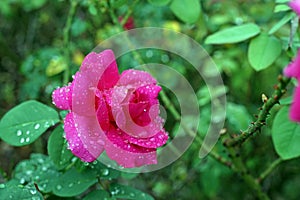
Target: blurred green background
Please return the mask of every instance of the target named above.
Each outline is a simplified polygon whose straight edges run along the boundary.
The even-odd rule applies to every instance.
[[[268,0],[206,0],[200,1],[199,16],[191,23],[177,15],[168,1],[125,1],[87,0],[79,1],[72,21],[70,25],[70,40],[67,47],[64,41],[64,32],[71,3],[63,0],[2,0],[0,6],[0,118],[10,109],[25,100],[36,99],[51,106],[51,93],[57,86],[61,86],[66,66],[70,66],[70,75],[74,74],[78,69],[85,55],[91,51],[97,44],[122,30],[115,20],[130,15],[131,28],[146,27],[150,26],[169,28],[188,35],[204,47],[220,69],[227,89],[227,117],[226,124],[227,132],[234,133],[247,128],[248,124],[254,119],[253,115],[261,105],[261,94],[271,95],[278,76],[290,59],[287,53],[283,52],[270,68],[257,72],[250,66],[247,56],[247,49],[249,42],[244,42],[214,46],[204,44],[205,37],[217,31],[232,26],[252,22],[258,24],[265,33],[275,24],[285,16],[285,12],[274,12],[276,1]],[[178,161],[161,170],[139,175],[130,180],[126,179],[120,180],[151,194],[157,199],[254,199],[253,194],[242,180],[227,167],[222,165],[210,157],[198,159],[199,145],[196,140]],[[300,170],[299,159],[283,162],[262,184],[263,190],[273,199],[299,199]],[[249,170],[254,176],[258,176],[270,163],[278,157],[275,153],[270,134],[272,119],[272,114],[267,127],[263,127],[261,134],[245,144],[240,152]],[[149,58],[149,53],[141,51],[141,54],[146,61],[161,62],[174,68],[190,80],[198,96],[202,117],[200,124],[200,132],[208,127],[210,116],[210,105],[207,100],[207,92],[204,84],[193,75],[192,70],[181,60],[154,49]],[[0,167],[10,178],[13,167],[21,160],[29,157],[31,152],[47,153],[46,146],[50,131],[43,135],[42,139],[29,146],[14,148],[0,141]],[[283,43],[288,41],[290,27],[288,23],[275,33],[276,37],[280,38]],[[134,60],[126,57],[118,61],[121,71],[135,65]],[[224,157],[228,157],[222,145],[218,144],[216,148]],[[166,124],[166,128],[170,133],[174,128],[171,118]],[[69,55],[66,59],[65,48],[68,48]]]

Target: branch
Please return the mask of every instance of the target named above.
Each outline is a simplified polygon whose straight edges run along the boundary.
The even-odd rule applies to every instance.
[[[266,125],[266,120],[273,106],[279,103],[279,99],[285,94],[287,86],[291,79],[281,76],[281,74],[278,78],[279,83],[275,86],[275,90],[273,93],[271,98],[267,99],[267,97],[263,98],[264,103],[262,107],[260,109],[257,120],[250,125],[247,130],[243,131],[242,132],[242,133],[234,138],[227,139],[224,143],[225,146],[228,147],[239,145],[240,145],[244,142],[250,137],[254,135],[259,131],[261,130],[262,126]]]
[[[257,197],[261,200],[269,200],[269,197],[263,192],[261,187],[258,181],[256,181],[254,177],[249,173],[240,156],[236,151],[234,147],[229,147],[227,148],[230,155],[231,156],[233,165],[232,168],[235,172],[239,174],[246,183],[252,190]]]
[[[284,161],[280,158],[277,159],[270,164],[266,170],[262,172],[260,176],[257,178],[257,182],[260,182],[264,180],[277,166],[283,162]]]

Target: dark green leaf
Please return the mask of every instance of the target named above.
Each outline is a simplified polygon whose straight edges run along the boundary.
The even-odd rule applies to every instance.
[[[299,146],[300,136],[300,125],[297,123],[290,121],[288,114],[289,112],[289,107],[283,107],[277,114],[274,120],[272,128],[272,137],[276,152],[278,153],[281,158],[286,160],[289,159],[295,158],[299,156],[300,156],[300,150]]]
[[[277,58],[281,53],[282,48],[281,43],[276,37],[267,35],[268,34],[262,34],[252,40],[251,41],[249,47],[248,54],[248,58],[251,65],[256,71],[259,71],[264,69],[271,65]]]
[[[43,104],[33,100],[30,100],[19,105],[15,107],[5,114],[0,123],[0,137],[6,142],[11,145],[18,146],[22,146],[27,145],[33,142],[43,133],[51,126],[55,125],[59,121],[59,117],[57,112],[53,109]]]
[[[170,7],[172,11],[178,18],[187,23],[195,23],[198,19],[200,15],[201,10],[200,8],[200,4],[198,0],[173,0],[170,6]]]
[[[91,192],[84,197],[83,200],[91,200],[100,199],[98,200],[102,199],[111,200],[114,198],[110,198],[110,194],[106,191],[102,190],[95,190]]]
[[[249,24],[245,24],[224,29],[213,34],[207,37],[205,41],[206,44],[222,44],[235,43],[239,42],[244,41],[260,33],[260,28],[256,24],[250,23]]]
[[[86,169],[82,171],[78,171],[77,169],[73,168],[72,168],[65,173],[55,180],[55,186],[53,192],[55,195],[63,197],[70,197],[78,195],[82,193],[88,189],[91,186],[97,182],[97,179],[94,172],[90,170]]]
[[[58,126],[51,134],[48,141],[48,153],[50,158],[59,170],[64,168],[65,167],[69,164],[71,159],[73,156],[73,155],[69,149],[67,149],[67,143],[63,136],[64,135],[64,131],[62,127],[63,126]]]
[[[54,187],[54,181],[52,181],[56,179],[60,176],[60,172],[56,171],[55,167],[51,160],[50,161],[49,157],[41,154],[32,154],[29,160],[25,160],[19,163],[16,167],[14,171],[14,179],[18,180],[20,184],[33,183],[37,184],[38,187],[40,191],[47,193],[52,191]]]
[[[112,184],[110,188],[111,195],[116,198],[128,199],[139,200],[154,200],[154,198],[148,194],[145,193],[141,191],[136,189],[129,186],[122,185],[116,184]]]
[[[12,180],[6,183],[0,184],[0,199],[3,200],[13,199],[28,200],[41,200],[44,198],[43,197],[39,191],[38,192],[34,185],[35,184],[29,184],[25,186],[20,184],[15,180]]]

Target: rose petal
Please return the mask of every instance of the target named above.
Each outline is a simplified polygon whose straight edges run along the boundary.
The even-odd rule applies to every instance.
[[[294,10],[294,13],[295,11],[297,15],[300,16],[300,1],[298,0],[292,0],[289,2],[289,6]]]
[[[144,126],[148,125],[151,121],[151,119],[149,115],[149,111],[153,105],[159,104],[157,97],[161,89],[161,87],[156,85],[148,85],[146,86],[140,87],[135,91],[134,92],[131,99],[130,100],[129,108],[129,112],[133,120],[136,124],[140,126]],[[158,115],[159,114],[159,110],[156,111],[158,112],[154,114],[154,117]]]
[[[115,86],[119,79],[119,75],[117,66],[114,54],[111,50],[106,50],[101,53],[103,65],[105,69],[105,70],[100,79],[98,83],[98,88],[99,90],[103,90],[108,89],[113,87]]]
[[[127,139],[129,142],[142,147],[151,148],[157,148],[162,146],[167,142],[168,138],[168,134],[163,130],[161,131],[160,131],[155,135],[149,138],[139,138],[131,137],[131,136],[126,134],[123,136],[126,142]]]
[[[110,142],[111,142],[118,147],[129,152],[138,153],[147,153],[153,151],[155,151],[155,149],[151,148],[147,148],[139,146],[129,143],[129,142],[126,137],[127,134],[125,133],[121,130],[115,127],[111,126],[110,125],[110,130],[106,132],[106,136]]]
[[[95,92],[98,86],[103,89],[110,87],[115,84],[119,77],[118,73],[114,59],[114,55],[110,49],[98,54],[94,52],[91,53],[86,56],[81,66],[80,71],[76,75],[74,80],[73,95],[73,101],[72,103],[73,107],[73,111],[82,115],[89,116],[95,115]]]
[[[66,134],[66,138],[68,142],[70,150],[71,150],[74,155],[78,157],[82,160],[86,162],[91,162],[95,160],[96,158],[92,155],[90,153],[85,147],[78,135],[75,125],[72,113],[68,113],[64,121],[64,129]]]
[[[96,112],[98,121],[102,129],[102,130],[107,131],[109,130],[110,125],[108,109],[106,104],[105,99],[101,91],[97,91],[96,94],[97,98],[98,97],[96,101],[97,103],[97,110]]]
[[[78,115],[77,113],[73,113],[74,121],[75,125],[78,135],[84,146],[89,152],[93,157],[97,158],[104,150],[106,139],[105,135],[99,124],[97,120],[96,115],[92,116],[86,116]]]
[[[147,85],[156,84],[156,80],[148,73],[143,71],[133,70],[125,70],[121,75],[119,80],[117,84],[115,85],[120,86],[125,86],[133,88],[134,90],[145,85]]]
[[[137,146],[133,144],[132,144],[126,142],[128,141],[124,140],[124,133],[115,129],[111,129],[107,135],[108,139],[105,147],[107,155],[113,160],[114,160],[120,165],[126,168],[138,167],[140,166],[153,164],[157,164],[156,152],[155,149],[149,148],[145,148]]]
[[[64,110],[68,110],[72,108],[72,95],[73,85],[71,82],[69,85],[61,88],[59,88],[53,91],[52,96],[53,104],[58,108]]]
[[[297,55],[295,59],[284,69],[284,74],[289,77],[294,77],[300,79],[300,50],[299,50]]]
[[[294,94],[293,101],[291,105],[290,112],[290,117],[293,121],[298,122],[300,122],[300,86],[299,86],[297,87],[296,88]]]

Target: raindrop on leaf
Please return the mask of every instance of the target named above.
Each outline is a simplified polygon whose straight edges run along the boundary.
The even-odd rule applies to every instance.
[[[40,128],[40,124],[36,124],[34,127],[35,130],[36,128],[36,130]]]

